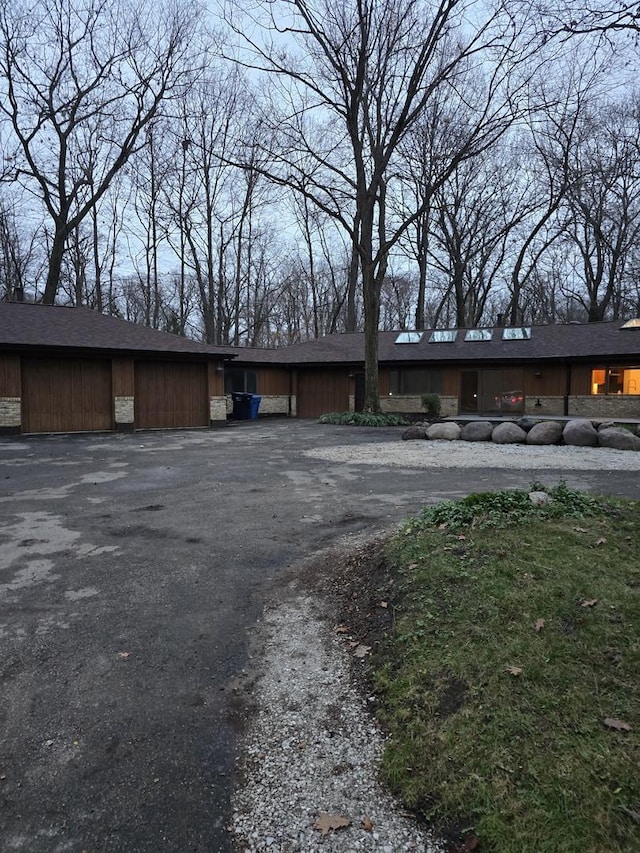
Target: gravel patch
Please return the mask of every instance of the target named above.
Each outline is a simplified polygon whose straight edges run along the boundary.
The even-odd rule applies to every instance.
[[[431,440],[370,443],[323,448],[317,447],[304,451],[304,455],[311,458],[347,464],[410,468],[488,468],[572,470],[640,470],[640,453],[606,448],[592,448],[571,446],[499,445],[488,442],[475,442]]]
[[[252,693],[257,708],[242,743],[242,780],[233,802],[232,828],[238,849],[250,853],[261,851],[345,853],[360,851],[435,853],[441,849],[412,818],[403,811],[378,781],[378,768],[384,741],[363,699],[352,684],[349,655],[330,625],[318,616],[318,601],[301,594],[267,612],[256,639],[261,649],[260,671]],[[350,825],[343,828],[329,830],[325,835],[313,825],[322,813],[349,819]]]

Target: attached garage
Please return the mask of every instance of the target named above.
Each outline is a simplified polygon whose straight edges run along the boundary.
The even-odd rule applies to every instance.
[[[298,371],[297,386],[297,416],[305,418],[316,418],[325,413],[332,412],[343,412],[349,410],[349,380],[346,370],[306,369]]]
[[[135,424],[138,429],[193,427],[209,426],[207,363],[179,363],[159,361],[136,361],[134,366],[135,380]]]
[[[21,363],[22,399],[22,430],[29,433],[110,430],[114,428],[111,361],[102,359],[38,358],[23,358]]]
[[[27,433],[87,432],[91,431],[207,427],[226,422],[226,401],[223,382],[223,364],[235,358],[236,352],[142,326],[87,309],[0,301],[0,434]]]

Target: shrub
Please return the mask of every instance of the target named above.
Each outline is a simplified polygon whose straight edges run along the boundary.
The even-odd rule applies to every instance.
[[[344,412],[342,413],[330,413],[324,414],[319,418],[319,422],[323,424],[342,425],[349,425],[375,427],[406,426],[409,422],[401,416],[393,414],[350,412]]]
[[[422,405],[428,416],[436,418],[439,417],[441,410],[441,403],[440,396],[435,393],[422,395],[421,399]]]

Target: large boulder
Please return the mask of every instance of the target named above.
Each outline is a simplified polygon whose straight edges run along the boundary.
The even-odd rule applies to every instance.
[[[640,438],[626,429],[622,428],[609,427],[598,431],[598,442],[600,446],[622,450],[633,450],[640,451]]]
[[[496,426],[493,430],[491,439],[494,443],[503,444],[515,444],[526,442],[527,433],[520,427],[516,424],[511,422],[505,422]]]
[[[487,421],[471,421],[462,427],[460,435],[461,440],[473,442],[480,441],[490,441],[493,430],[493,426],[491,422]]]
[[[565,444],[572,446],[579,446],[594,447],[598,445],[598,434],[591,421],[584,419],[575,419],[567,422],[563,430],[562,436]]]
[[[405,430],[402,434],[402,440],[424,440],[428,437],[426,436],[427,428],[423,425],[412,425]]]
[[[533,426],[527,435],[526,440],[527,444],[534,445],[552,445],[557,444],[561,441],[563,429],[561,424],[553,421],[541,422]]]
[[[450,441],[459,439],[461,431],[459,425],[453,422],[445,422],[433,424],[427,428],[426,433],[427,438],[431,440],[445,440]]]

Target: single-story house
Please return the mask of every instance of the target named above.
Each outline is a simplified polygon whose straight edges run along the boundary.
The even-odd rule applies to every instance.
[[[225,422],[233,407],[232,393],[240,391],[261,395],[260,414],[315,418],[328,411],[361,411],[364,401],[364,337],[362,333],[332,335],[278,349],[214,347],[80,308],[53,307],[23,303],[0,303],[0,432],[54,432],[210,426]],[[422,396],[433,392],[440,396],[443,415],[492,416],[502,415],[569,416],[608,419],[640,419],[640,320],[627,322],[391,332],[379,332],[379,375],[382,410],[414,414],[423,411]]]
[[[382,410],[404,413],[423,412],[421,397],[431,392],[440,395],[443,416],[521,414],[602,418],[640,419],[640,320],[627,322],[436,330],[379,333],[379,379]],[[316,417],[327,411],[362,410],[364,398],[364,334],[337,334],[275,350],[240,349],[229,370],[233,373],[238,390],[248,390],[263,395],[261,411],[277,410],[301,417]]]
[[[151,329],[83,308],[54,307],[37,304],[1,302],[0,307],[0,431],[6,433],[24,433],[193,427],[206,427],[226,420],[226,398],[224,392],[224,364],[236,355],[231,349],[211,347],[185,338]]]

